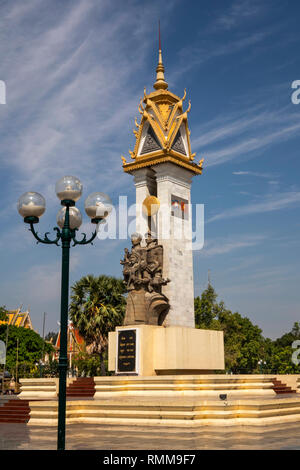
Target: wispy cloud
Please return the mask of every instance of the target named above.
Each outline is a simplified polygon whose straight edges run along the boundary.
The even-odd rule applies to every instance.
[[[2,168],[13,169],[15,176],[14,187],[21,191],[31,188],[45,193],[49,197],[53,189],[49,182],[55,182],[61,175],[67,172],[81,177],[86,185],[95,185],[95,175],[101,173],[102,189],[110,187],[110,191],[121,187],[127,181],[122,172],[120,154],[128,152],[130,123],[134,118],[143,83],[131,79],[140,75],[148,48],[152,43],[152,26],[151,17],[155,15],[155,5],[147,7],[148,20],[141,29],[143,6],[134,1],[129,9],[119,9],[108,3],[91,0],[82,0],[74,4],[69,2],[44,5],[40,2],[31,2],[26,7],[19,1],[6,7],[4,16],[0,19],[1,35],[6,40],[0,41],[0,55],[3,59],[1,71],[7,85],[7,103],[1,125]],[[12,34],[16,27],[21,27],[19,34]],[[125,34],[128,29],[132,31],[131,35]],[[136,12],[132,16],[133,6]]]
[[[219,164],[250,153],[251,152],[260,151],[264,149],[264,148],[277,142],[282,142],[294,136],[298,136],[300,129],[300,122],[295,123],[295,124],[283,126],[277,130],[258,137],[254,137],[246,138],[237,143],[216,151],[206,152],[207,166]]]
[[[206,223],[209,223],[220,220],[239,217],[247,215],[250,215],[274,211],[296,206],[300,204],[300,192],[282,192],[284,193],[279,193],[268,195],[258,201],[251,203],[247,205],[229,208],[218,214],[208,219]]]
[[[217,165],[236,159],[255,157],[260,152],[269,146],[291,139],[298,137],[300,129],[300,124],[298,115],[289,107],[284,106],[278,109],[272,109],[272,106],[267,100],[263,108],[262,104],[254,106],[245,113],[235,112],[217,118],[205,124],[202,129],[195,130],[196,137],[192,138],[192,145],[194,150],[199,151],[204,155],[206,167]],[[255,175],[254,172],[234,172],[235,175],[251,174],[254,176],[259,176],[259,171]]]
[[[249,171],[236,171],[232,172],[233,175],[242,176],[252,176],[261,178],[265,178],[267,179],[277,177],[275,176],[279,176],[272,173],[264,173]],[[278,183],[274,181],[270,181],[270,183],[276,183],[276,184]]]
[[[273,29],[253,32],[241,36],[241,35],[234,39],[224,42],[224,40],[217,42],[214,40],[207,39],[203,40],[202,45],[195,47],[188,46],[181,49],[179,53],[179,60],[184,63],[184,67],[176,67],[176,69],[171,71],[171,75],[172,81],[175,81],[183,72],[186,73],[195,67],[198,67],[212,60],[232,55],[251,48],[264,41],[274,33]]]
[[[229,238],[216,238],[212,240],[208,240],[205,244],[203,249],[199,252],[200,256],[209,257],[231,253],[231,252],[236,250],[255,246],[261,243],[265,240],[266,236],[262,235],[255,234],[253,235],[247,235],[233,236]]]
[[[229,30],[242,24],[246,21],[255,18],[259,15],[261,16],[262,13],[265,9],[265,5],[260,2],[253,0],[238,0],[233,2],[227,10],[216,18],[212,26],[216,29],[220,29]]]

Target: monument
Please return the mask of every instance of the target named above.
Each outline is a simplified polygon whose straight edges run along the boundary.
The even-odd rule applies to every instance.
[[[139,124],[135,118],[136,130],[133,131],[136,138],[134,150],[130,151],[131,159],[128,163],[122,155],[123,170],[133,176],[136,189],[136,232],[131,237],[132,247],[130,252],[126,247],[124,257],[121,261],[124,279],[128,292],[126,312],[124,324],[109,335],[109,368],[117,374],[138,375],[186,374],[211,372],[224,369],[224,355],[223,332],[210,330],[195,329],[192,234],[191,187],[193,177],[202,174],[203,158],[199,163],[195,163],[195,155],[191,150],[188,114],[191,108],[191,103],[183,110],[186,93],[180,98],[168,90],[168,85],[165,79],[160,40],[159,42],[159,56],[153,92],[144,95],[139,104],[141,119]]]
[[[155,325],[162,325],[170,308],[168,299],[162,292],[162,286],[166,285],[171,280],[162,278],[163,266],[163,246],[158,244],[158,240],[151,237],[151,233],[149,232],[146,239],[146,246],[141,246],[142,236],[136,233],[132,235],[132,249],[130,253],[125,248],[125,256],[121,263],[124,266],[123,271],[124,281],[127,287],[128,295],[127,300],[126,313],[124,321],[124,325],[142,324]]]

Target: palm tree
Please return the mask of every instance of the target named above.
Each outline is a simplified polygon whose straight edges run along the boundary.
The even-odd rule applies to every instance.
[[[98,278],[92,275],[88,275],[75,282],[71,289],[71,300],[69,309],[70,317],[74,325],[85,340],[88,353],[98,353],[100,356],[101,370],[101,374],[105,376],[104,355],[107,348],[108,340],[108,333],[114,330],[116,326],[122,325],[125,312],[126,301],[123,295],[126,290],[123,280],[101,274]]]

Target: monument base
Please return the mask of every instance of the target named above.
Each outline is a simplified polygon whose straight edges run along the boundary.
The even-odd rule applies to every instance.
[[[134,325],[130,326],[117,327],[115,332],[109,333],[109,358],[108,367],[110,371],[114,371],[116,375],[137,375],[141,376],[197,374],[210,373],[216,370],[224,370],[224,343],[222,331],[196,329],[192,328],[175,326],[168,327],[147,325]]]

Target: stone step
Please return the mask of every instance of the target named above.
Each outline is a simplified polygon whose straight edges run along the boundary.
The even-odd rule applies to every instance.
[[[28,400],[23,401],[16,399],[8,400],[4,405],[0,407],[0,422],[13,423],[28,423],[30,416],[30,409]]]
[[[10,407],[6,407],[2,409],[0,407],[0,415],[4,413],[15,413],[22,414],[31,412],[29,407],[24,408]]]
[[[275,399],[255,405],[252,401],[242,403],[239,401],[226,405],[218,401],[207,402],[198,405],[194,404],[187,405],[181,404],[176,405],[157,403],[158,404],[140,403],[113,403],[97,401],[95,402],[71,402],[67,403],[66,417],[68,423],[79,422],[137,424],[141,423],[150,425],[154,423],[165,424],[179,422],[192,425],[210,420],[226,420],[231,419],[246,420],[249,425],[252,419],[259,420],[263,418],[275,419],[280,420],[281,417],[287,417],[288,420],[294,420],[299,421],[300,417],[300,400],[282,399]],[[57,403],[49,403],[47,404],[33,404],[31,410],[31,418],[29,424],[42,424],[43,420],[50,424],[55,424],[57,420]]]
[[[68,388],[94,388],[95,384],[93,383],[83,384],[85,383],[73,383],[69,385]]]
[[[93,397],[93,394],[89,393],[82,392],[78,393],[74,392],[73,393],[71,392],[70,394],[70,391],[67,395],[67,397],[73,398],[71,397],[76,397],[80,398],[80,397],[84,398],[88,398]]]
[[[27,424],[29,421],[29,419],[25,418],[24,419],[11,417],[11,416],[7,418],[4,418],[0,416],[0,423],[8,423]]]
[[[9,416],[14,417],[23,417],[25,418],[29,416],[29,411],[24,413],[24,412],[19,411],[19,412],[14,411],[10,410],[6,410],[5,412],[0,412],[0,417],[5,417]]]
[[[276,379],[272,379],[273,384],[273,388],[276,394],[286,394],[297,393],[297,391],[292,389],[292,388],[281,382],[280,380]]]
[[[73,391],[89,391],[87,392],[93,391],[94,393],[95,389],[94,387],[68,387],[68,392]]]
[[[66,391],[67,397],[71,397],[76,398],[82,397],[84,398],[93,397],[95,393],[95,386],[94,379],[92,378],[78,378],[68,386]]]

